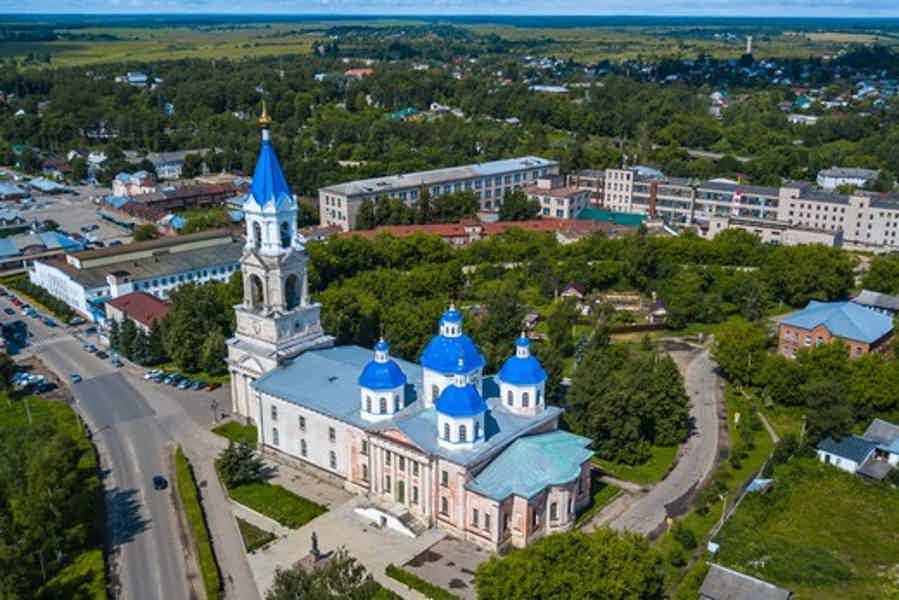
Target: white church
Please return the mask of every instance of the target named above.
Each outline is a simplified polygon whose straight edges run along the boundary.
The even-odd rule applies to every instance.
[[[577,512],[590,501],[590,440],[558,429],[561,408],[545,404],[545,373],[524,336],[515,341],[515,350],[496,375],[484,375],[485,358],[463,330],[463,314],[452,306],[440,317],[436,333],[420,356],[420,365],[391,357],[388,342],[382,339],[373,349],[336,345],[320,324],[320,306],[310,299],[307,278],[307,255],[296,229],[297,203],[286,181],[269,136],[269,119],[262,109],[262,145],[250,189],[242,205],[246,218],[246,243],[241,260],[244,285],[243,303],[236,306],[236,335],[227,342],[234,414],[253,420],[258,427],[260,448],[288,462],[298,461],[340,478],[347,488],[370,499],[371,510],[385,522],[416,523],[420,528],[439,527],[458,537],[495,551],[508,546],[523,547],[546,534],[571,528]]]

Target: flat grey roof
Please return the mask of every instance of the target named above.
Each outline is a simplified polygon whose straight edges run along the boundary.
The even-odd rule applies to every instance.
[[[243,251],[243,241],[232,239],[231,243],[166,254],[99,265],[82,269],[78,269],[68,263],[64,257],[49,259],[41,262],[61,270],[87,289],[107,286],[106,276],[110,273],[125,273],[133,280],[142,280],[171,275],[205,268],[210,269],[232,265],[238,263]]]
[[[320,191],[349,196],[355,195],[389,193],[395,190],[426,186],[451,181],[498,175],[521,170],[553,166],[557,166],[559,162],[534,156],[516,158],[403,174],[393,175],[353,181],[323,187]]]
[[[844,167],[830,167],[819,172],[819,176],[839,178],[852,178],[873,179],[877,178],[879,174],[878,170],[860,168]]]
[[[699,591],[699,599],[704,600],[788,600],[793,596],[790,591],[765,581],[713,563]]]
[[[894,311],[899,311],[899,297],[864,289],[851,300],[858,304]]]

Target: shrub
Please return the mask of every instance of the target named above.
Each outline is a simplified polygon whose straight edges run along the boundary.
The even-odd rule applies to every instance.
[[[451,593],[422,579],[416,575],[401,568],[391,563],[386,567],[385,571],[388,576],[400,582],[434,600],[461,600],[459,596]]]
[[[674,525],[672,531],[672,535],[677,542],[687,550],[691,550],[697,548],[697,541],[696,536],[691,529],[679,522]]]
[[[192,467],[179,446],[175,453],[176,486],[185,516],[187,520],[197,553],[197,557],[206,594],[207,600],[217,600],[221,597],[222,587],[221,576],[212,545],[211,539]]]

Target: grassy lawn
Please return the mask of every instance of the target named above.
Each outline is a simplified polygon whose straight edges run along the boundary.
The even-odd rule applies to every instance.
[[[257,442],[257,428],[253,425],[244,425],[234,421],[230,421],[213,428],[213,432],[237,443],[243,443],[248,445],[255,446]]]
[[[279,485],[265,482],[257,482],[229,489],[229,493],[235,501],[271,518],[283,525],[292,528],[299,528],[316,517],[326,512],[326,508],[307,499],[293,493]]]
[[[613,500],[621,493],[621,489],[615,486],[601,482],[598,478],[594,478],[591,484],[591,503],[578,516],[574,527],[579,527],[588,522],[599,511]]]
[[[176,486],[181,505],[187,520],[196,551],[207,600],[214,600],[222,597],[222,583],[209,532],[199,495],[199,492],[191,465],[179,447],[176,451],[175,456]]]
[[[654,483],[664,478],[673,467],[678,448],[678,446],[669,446],[665,447],[652,447],[651,456],[645,463],[637,465],[630,465],[603,460],[594,457],[593,462],[597,465],[607,474],[613,477],[645,485]]]
[[[251,553],[273,541],[277,537],[272,533],[262,529],[244,520],[237,518],[239,529],[247,552]]]
[[[899,598],[899,580],[896,573],[899,556],[899,492],[884,485],[875,484],[820,463],[812,458],[800,458],[778,467],[773,488],[766,494],[754,494],[746,498],[715,540],[721,544],[718,560],[725,565],[760,577],[794,591],[797,599]]]
[[[800,434],[803,411],[802,407],[787,407],[775,405],[769,408],[765,408],[761,411],[777,434],[781,437],[789,433]]]
[[[200,371],[189,373],[180,370],[174,362],[161,363],[156,367],[167,373],[179,373],[186,377],[195,380],[200,380],[206,383],[216,383],[222,385],[228,385],[230,382],[230,377],[228,373],[220,375],[211,375],[204,371]]]

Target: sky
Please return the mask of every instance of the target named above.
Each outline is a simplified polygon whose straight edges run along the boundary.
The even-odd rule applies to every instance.
[[[638,15],[817,17],[899,17],[899,0],[655,0],[509,0],[35,0],[25,3],[20,0],[0,0],[0,13],[131,13],[136,14],[153,13],[287,14],[450,15],[454,14],[483,15],[601,15],[605,14]]]

